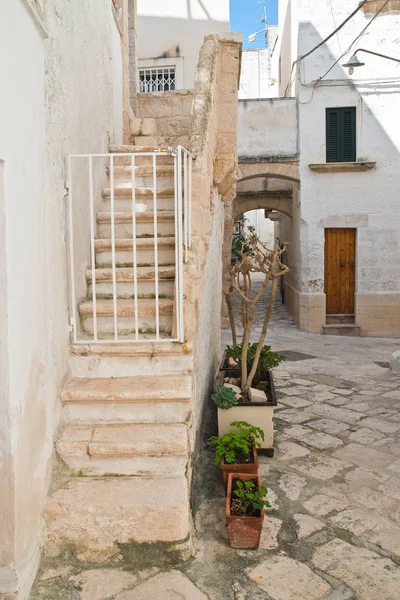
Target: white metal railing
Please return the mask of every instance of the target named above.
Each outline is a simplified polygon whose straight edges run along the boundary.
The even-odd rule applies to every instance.
[[[184,323],[183,264],[187,262],[188,250],[191,246],[192,176],[193,155],[181,146],[177,148],[150,152],[103,154],[75,154],[68,157],[68,225],[70,305],[72,338],[74,344],[127,343],[184,341]],[[174,238],[173,251],[175,263],[166,265],[175,270],[172,324],[170,331],[161,325],[160,296],[160,269],[167,267],[160,263],[160,244],[159,225],[163,210],[161,203],[157,173],[158,159],[170,155],[173,160],[173,211],[174,234],[168,236]],[[154,294],[141,294],[141,282],[138,270],[139,266],[149,266],[154,268]],[[95,246],[99,238],[97,212],[110,213],[109,245]],[[154,328],[141,327],[140,302],[141,296],[145,297],[147,307],[154,301]],[[125,223],[132,225],[132,233],[117,250],[121,232],[116,236],[116,218],[120,213],[128,217]],[[129,295],[118,292],[118,268],[126,273],[132,269],[132,283]],[[143,237],[153,241],[150,245],[151,261],[140,261],[138,240]],[[138,215],[147,212],[151,215],[142,222],[150,224],[152,231],[143,235],[138,235]],[[106,267],[99,261],[98,252],[110,245],[110,256]],[[109,211],[103,207],[103,193],[109,169]],[[131,173],[128,181],[124,180],[118,185],[115,172],[122,166],[126,168],[119,173]],[[111,291],[106,294],[99,292],[100,286],[108,284]],[[102,312],[99,307],[103,299],[108,300],[106,313]],[[131,243],[132,251],[131,260],[127,260],[126,247]],[[146,185],[137,185],[137,177],[146,178]],[[128,326],[121,327],[121,319],[131,318]],[[93,316],[91,326],[87,328],[87,312]],[[144,195],[143,202],[137,199],[139,187]],[[89,295],[87,269],[90,274],[91,290]],[[118,251],[124,251],[123,259],[118,257]],[[123,302],[123,315],[118,314]],[[118,205],[122,200],[124,205],[122,210]],[[104,279],[105,270],[110,274]],[[126,227],[122,232],[126,237]],[[144,281],[149,284],[150,278]],[[121,280],[125,282],[123,274]]]

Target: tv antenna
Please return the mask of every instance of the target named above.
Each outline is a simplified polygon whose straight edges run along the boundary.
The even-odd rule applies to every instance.
[[[265,31],[265,36],[266,46],[268,49],[268,26],[267,15],[266,0],[258,0],[258,4],[263,4],[263,17],[261,18],[261,22],[262,26],[259,30],[253,33],[248,36],[248,40],[249,44],[255,42],[259,34],[264,33]]]
[[[268,56],[267,63],[267,76],[268,86],[271,86],[272,82],[271,75],[271,53],[269,45],[269,28],[267,14],[266,0],[258,0],[258,4],[263,4],[263,16],[261,19],[261,23],[262,27],[257,31],[253,33],[248,36],[248,40],[249,44],[254,43],[260,34],[265,33],[265,47],[267,51]]]

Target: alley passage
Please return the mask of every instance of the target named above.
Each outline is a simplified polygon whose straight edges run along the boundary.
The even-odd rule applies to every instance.
[[[400,340],[361,338],[346,338],[308,334],[299,331],[278,296],[267,341],[276,350],[285,351],[289,358],[274,374],[279,403],[275,415],[276,440],[274,459],[260,457],[260,474],[269,491],[269,500],[272,506],[267,512],[259,551],[237,551],[228,546],[224,516],[224,491],[218,469],[206,444],[202,447],[195,493],[196,558],[176,563],[158,549],[150,552],[139,546],[130,550],[129,559],[103,566],[85,564],[68,557],[47,559],[30,600],[141,600],[147,598],[195,600],[341,600],[398,600],[400,583],[400,377],[388,371],[387,364],[393,351],[400,348]],[[204,439],[215,432],[215,421],[210,407]],[[260,304],[260,320],[252,338],[257,339],[262,316]],[[224,342],[231,343],[230,333],[223,331]]]

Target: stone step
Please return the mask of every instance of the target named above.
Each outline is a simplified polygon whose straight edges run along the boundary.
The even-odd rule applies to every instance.
[[[151,135],[139,135],[133,137],[133,141],[135,146],[141,146],[139,147],[147,146],[160,147],[161,143],[162,145],[162,140],[160,140],[160,138],[155,135],[149,136]]]
[[[135,423],[91,425],[78,425],[74,423],[67,426],[60,435],[56,443],[57,452],[64,462],[71,468],[75,470],[81,470],[87,475],[103,475],[107,473],[126,475],[167,474],[178,476],[185,474],[189,453],[187,425],[181,423],[161,424],[139,424]]]
[[[94,345],[72,345],[69,364],[72,377],[87,378],[100,378],[134,376],[140,375],[148,377],[190,374],[193,367],[193,359],[192,348],[190,344],[164,341],[165,342],[142,342],[138,344],[110,344],[105,343]]]
[[[129,192],[125,197],[115,197],[114,202],[114,212],[132,212],[132,200]],[[173,212],[175,204],[174,196],[166,196],[164,197],[157,197],[157,212]],[[152,212],[154,208],[153,195],[149,195],[141,198],[136,198],[136,203],[144,205],[144,212],[147,213]],[[110,212],[111,210],[111,198],[104,198],[102,206],[103,211]],[[139,214],[138,210],[135,214]]]
[[[137,258],[137,262],[138,266],[148,266],[154,265],[155,257],[154,249],[155,241],[154,237],[136,238]],[[175,263],[175,237],[157,237],[158,259],[159,266],[168,266]],[[120,238],[115,240],[116,262],[116,266],[121,267],[128,267],[133,265],[133,240]],[[96,266],[100,268],[108,267],[112,266],[112,249],[111,239],[95,239],[96,262]]]
[[[190,375],[169,375],[165,376],[144,376],[109,378],[77,378],[72,380],[61,393],[61,398],[63,402],[63,422],[68,422],[91,424],[129,423],[187,423],[191,410],[192,381]]]
[[[136,402],[188,402],[191,398],[191,376],[165,376],[153,377],[138,376],[136,377],[106,378],[75,378],[61,391],[61,400],[66,403],[104,403],[111,402],[115,403]]]
[[[128,153],[138,153],[157,152],[161,150],[167,151],[167,148],[161,148],[157,145],[145,145],[139,146],[141,145],[124,144],[126,145],[109,145],[109,152],[113,154]]]
[[[334,324],[355,324],[355,315],[353,314],[330,314],[332,315],[327,314],[326,317],[326,323],[327,325]]]
[[[356,337],[360,336],[360,327],[354,324],[344,323],[340,323],[342,324],[336,323],[338,324],[327,324],[323,326],[324,334],[326,335],[347,336],[351,336]]]
[[[132,298],[134,293],[134,272],[133,267],[129,268],[116,268],[117,297],[121,298]],[[139,296],[147,296],[155,293],[155,267],[137,267],[137,288]],[[175,266],[159,267],[158,278],[159,294],[164,297],[173,298],[175,291]],[[96,297],[112,297],[113,289],[112,268],[95,269],[96,283]],[[86,277],[88,284],[88,297],[92,298],[92,272],[89,268],[86,273]]]
[[[139,543],[178,542],[186,539],[190,532],[190,514],[188,484],[186,477],[154,476],[143,477],[105,477],[100,479],[83,477],[71,477],[64,487],[54,492],[46,504],[44,515],[48,551],[56,555],[59,550],[69,544],[79,549],[81,560],[101,563],[121,552],[118,544]]]
[[[124,211],[114,212],[114,224],[115,236],[118,238],[128,238],[133,236],[133,220],[132,211]],[[135,212],[136,230],[136,236],[154,235],[154,211],[146,210],[145,212]],[[175,213],[172,211],[157,210],[157,227],[158,235],[163,236],[168,236],[175,235]],[[107,238],[111,237],[111,212],[97,212],[97,233],[99,238]]]
[[[147,117],[148,118],[142,118],[136,117],[131,119],[130,124],[131,134],[133,137],[138,136],[157,136],[157,124],[156,119]]]
[[[174,187],[174,165],[158,165],[156,169],[157,185],[161,188]],[[152,164],[147,166],[139,166],[135,167],[135,183],[138,188],[142,187],[146,188],[153,187],[153,168]],[[114,181],[118,184],[132,182],[132,170],[131,166],[116,166],[114,169]],[[108,167],[107,172],[109,178],[109,169]]]
[[[64,404],[62,414],[63,423],[88,424],[95,425],[112,423],[114,424],[131,422],[149,424],[161,423],[165,424],[172,423],[187,423],[190,417],[191,411],[191,406],[190,402],[177,401],[159,402],[149,401],[121,402],[110,399],[107,403],[103,402],[83,403],[85,402],[68,402]]]
[[[162,150],[169,150],[156,144],[151,145],[113,145],[109,146],[109,152],[116,155],[114,161],[115,166],[131,166],[131,158],[118,156],[118,154],[134,154],[160,152]],[[164,152],[166,153],[156,155],[156,165],[169,165],[173,164],[174,160],[172,156],[169,152]],[[137,156],[135,160],[136,165],[141,166],[151,166],[153,163],[153,156]]]
[[[117,322],[118,332],[122,335],[132,335],[135,331],[135,302],[131,299],[117,299]],[[147,333],[155,333],[156,323],[156,303],[155,299],[138,299],[138,323],[139,333],[143,335]],[[102,299],[97,301],[96,305],[97,323],[97,332],[101,336],[114,333],[114,303],[112,299]],[[160,332],[166,335],[170,335],[172,330],[173,299],[162,299],[159,299],[159,324]],[[84,332],[90,335],[94,334],[93,309],[93,302],[88,300],[83,302],[79,306],[79,312],[81,319]]]
[[[154,192],[153,188],[149,187],[145,187],[141,188],[137,187],[135,190],[135,196],[137,203],[147,199],[152,201],[154,197]],[[114,186],[114,198],[127,198],[132,200],[132,185],[128,185],[124,186]],[[174,188],[172,187],[165,188],[157,187],[157,199],[168,198],[174,198]],[[102,193],[104,199],[111,199],[111,188],[104,188]]]

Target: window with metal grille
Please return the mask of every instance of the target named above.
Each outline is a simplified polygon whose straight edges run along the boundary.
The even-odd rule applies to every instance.
[[[161,67],[159,68],[143,68],[139,69],[139,89],[140,93],[161,92],[175,90],[176,80],[175,67]]]
[[[326,163],[343,162],[356,162],[356,107],[348,107],[346,108],[326,108]]]

